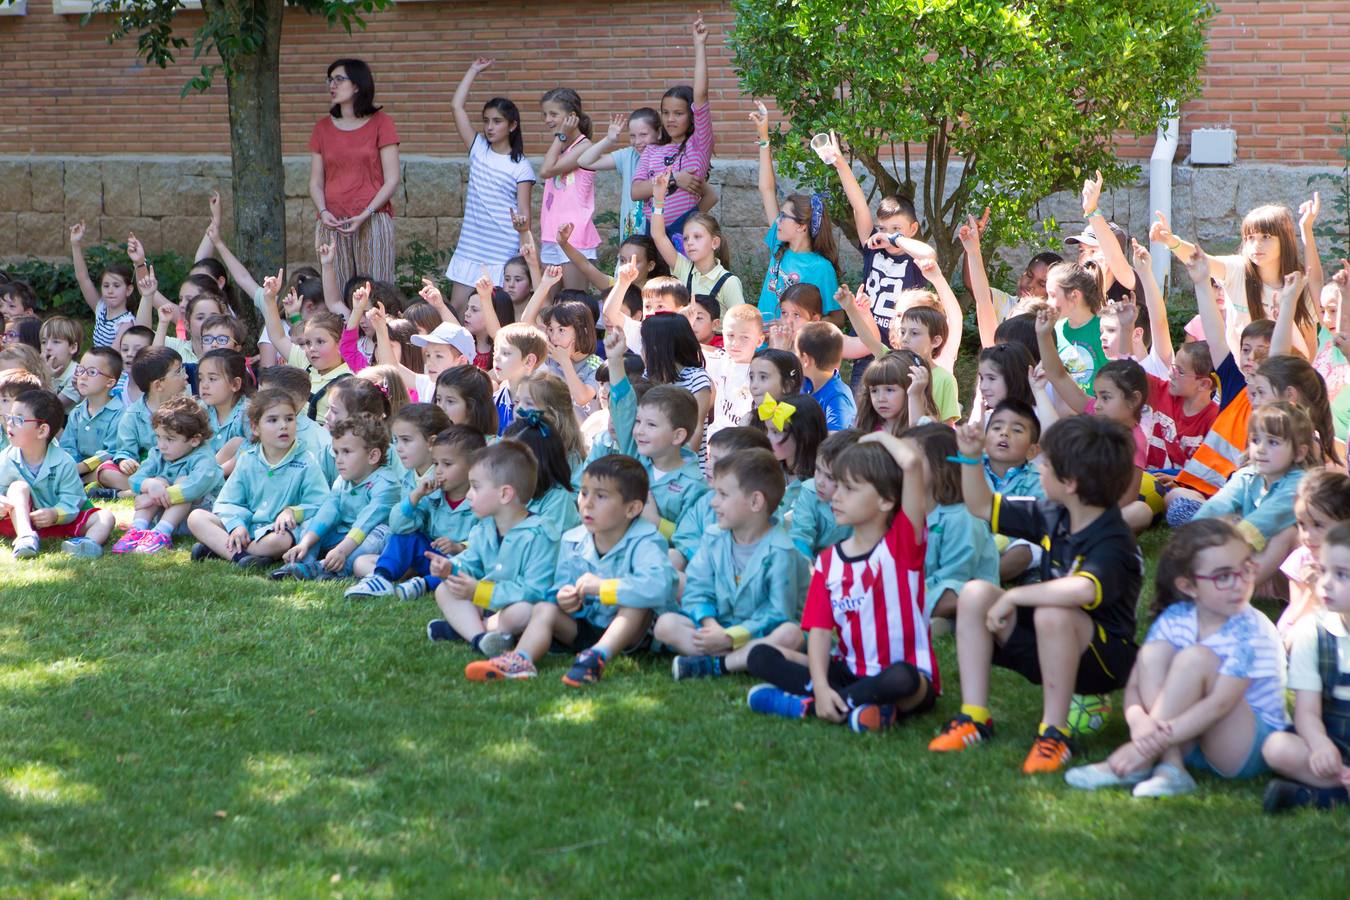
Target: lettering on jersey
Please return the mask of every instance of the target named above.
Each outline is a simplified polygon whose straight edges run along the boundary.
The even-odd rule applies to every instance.
[[[855,613],[861,610],[868,594],[863,590],[850,595],[831,598],[831,603],[834,612],[844,614]]]

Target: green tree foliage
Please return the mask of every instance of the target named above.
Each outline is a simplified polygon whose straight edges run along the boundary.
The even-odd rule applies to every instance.
[[[992,207],[991,243],[1027,240],[1040,228],[1056,230],[1053,220],[1033,221],[1029,215],[1038,200],[1060,189],[1077,189],[1084,174],[1100,168],[1110,186],[1133,178],[1136,169],[1119,162],[1114,151],[1118,135],[1153,133],[1171,102],[1196,96],[1205,55],[1205,27],[1216,8],[1204,0],[902,0],[732,0],[737,19],[730,43],[744,91],[756,97],[773,98],[789,124],[775,139],[775,158],[803,183],[832,193],[831,211],[840,223],[851,223],[837,180],[807,146],[812,134],[833,129],[869,175],[872,193],[909,195],[922,210],[921,235],[935,246],[944,269],[952,272],[962,256],[955,229],[968,214]]]
[[[177,27],[176,13],[186,8],[181,0],[98,0],[92,13],[83,19],[87,25],[94,15],[112,14],[110,43],[135,33],[138,55],[154,65],[167,68],[188,46],[200,69],[184,84],[183,95],[208,90],[218,74],[225,79],[228,95],[237,255],[252,272],[271,272],[285,262],[284,174],[280,138],[279,58],[283,13],[287,7],[316,15],[350,33],[354,27],[364,27],[363,15],[385,8],[391,0],[202,0],[203,18],[188,38]]]

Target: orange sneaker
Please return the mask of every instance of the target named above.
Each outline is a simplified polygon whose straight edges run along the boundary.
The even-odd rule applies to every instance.
[[[466,665],[465,675],[468,680],[483,682],[505,679],[526,679],[535,677],[538,671],[530,659],[522,654],[513,651],[484,660],[477,660]]]
[[[1043,734],[1037,737],[1022,767],[1023,774],[1056,773],[1064,768],[1073,756],[1073,745],[1069,737],[1054,726],[1048,726]]]
[[[981,723],[964,714],[959,714],[947,722],[940,734],[929,743],[928,750],[936,752],[954,752],[961,751],[992,738],[993,734],[993,722]]]

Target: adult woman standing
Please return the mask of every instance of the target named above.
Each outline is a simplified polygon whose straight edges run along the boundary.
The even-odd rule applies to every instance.
[[[392,198],[400,182],[399,140],[393,120],[374,103],[374,78],[365,61],[349,58],[335,60],[327,69],[327,87],[333,104],[327,115],[316,123],[309,142],[311,156],[310,195],[317,209],[316,244],[336,243],[338,284],[342,284],[355,273],[380,281],[393,281],[395,252]]]

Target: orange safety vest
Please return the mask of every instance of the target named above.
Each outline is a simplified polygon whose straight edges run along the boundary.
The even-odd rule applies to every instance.
[[[1252,410],[1248,393],[1244,388],[1217,417],[1202,443],[1177,476],[1176,483],[1210,497],[1214,496],[1240,466],[1247,442],[1247,424]]]

